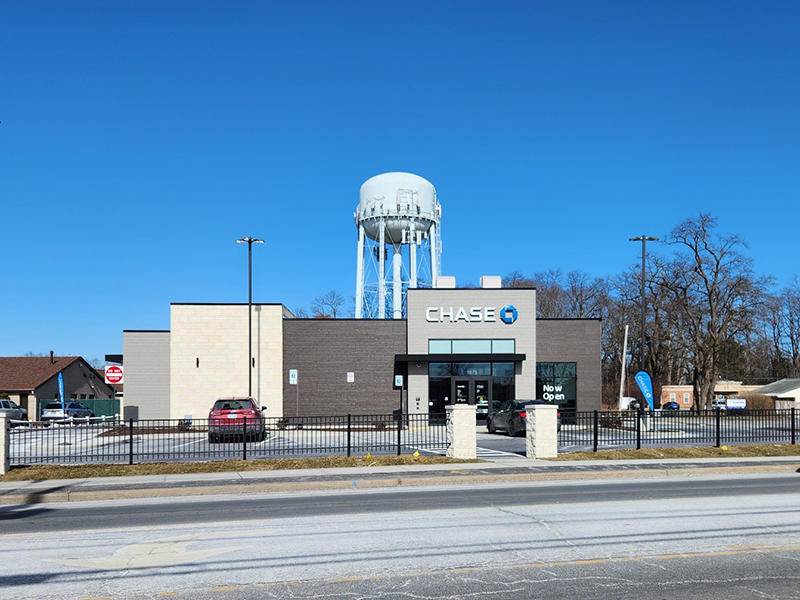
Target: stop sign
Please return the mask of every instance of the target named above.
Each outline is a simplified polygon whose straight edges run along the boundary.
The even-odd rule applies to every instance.
[[[119,384],[123,382],[123,367],[114,365],[105,368],[105,382],[108,384]]]

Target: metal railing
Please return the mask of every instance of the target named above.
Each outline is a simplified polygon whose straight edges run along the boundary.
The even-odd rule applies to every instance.
[[[582,411],[561,413],[561,428],[558,434],[558,448],[563,452],[586,450],[672,446],[694,446],[713,445],[717,447],[728,444],[785,443],[795,444],[797,428],[795,408],[780,410],[725,410],[689,411]]]
[[[405,414],[398,420],[396,415],[355,415],[250,419],[196,419],[101,421],[21,422],[10,431],[10,457],[12,465],[168,462],[271,458],[293,456],[315,456],[413,453],[418,450],[445,450],[447,446],[446,415]]]

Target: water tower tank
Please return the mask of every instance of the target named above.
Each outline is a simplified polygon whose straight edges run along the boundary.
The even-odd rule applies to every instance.
[[[435,287],[439,271],[441,246],[439,233],[441,216],[441,208],[437,200],[435,187],[428,181],[418,175],[402,172],[391,172],[372,177],[361,186],[359,201],[354,217],[359,236],[357,272],[356,318],[386,318],[388,305],[392,318],[403,318],[405,311],[405,292],[410,287]],[[387,273],[386,264],[390,254],[391,274]]]

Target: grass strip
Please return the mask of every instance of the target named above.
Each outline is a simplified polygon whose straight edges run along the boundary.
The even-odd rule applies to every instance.
[[[335,456],[320,458],[290,458],[255,460],[230,460],[199,462],[146,463],[130,465],[123,464],[87,465],[37,465],[21,467],[13,467],[7,474],[0,476],[0,482],[9,481],[37,481],[55,479],[67,479],[130,476],[255,471],[352,467],[362,467],[404,465],[464,463],[484,462],[479,460],[452,459],[444,457],[403,455],[401,456],[369,456],[353,457]]]
[[[710,447],[679,447],[630,449],[571,452],[561,454],[557,457],[549,460],[566,461],[606,460],[663,459],[698,459],[744,457],[763,457],[800,456],[800,445],[777,444],[724,446],[720,448]]]

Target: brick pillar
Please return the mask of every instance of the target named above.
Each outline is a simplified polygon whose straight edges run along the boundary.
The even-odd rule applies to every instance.
[[[476,458],[476,447],[477,443],[476,432],[476,409],[475,405],[458,404],[447,406],[447,457],[453,458],[470,459]]]
[[[10,420],[7,414],[0,414],[0,475],[8,473],[10,469]]]
[[[526,424],[526,458],[551,458],[557,456],[557,407],[552,405],[528,405],[527,409]]]

